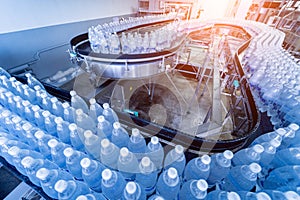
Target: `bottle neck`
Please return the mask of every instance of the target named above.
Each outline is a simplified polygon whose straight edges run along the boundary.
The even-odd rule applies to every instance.
[[[247,180],[251,181],[255,181],[257,178],[257,174],[251,171],[248,165],[242,165],[240,171],[241,169],[241,173]]]
[[[114,171],[112,171],[112,175],[109,180],[102,179],[102,182],[105,187],[112,187],[116,184],[118,180],[118,176],[116,172]]]
[[[208,171],[210,169],[210,165],[208,164],[204,164],[199,156],[198,158],[196,158],[194,162],[195,162],[196,167],[201,171]]]
[[[197,198],[198,199],[204,199],[207,195],[207,190],[203,190],[205,191],[199,189],[197,186],[197,180],[193,180],[190,184],[190,190],[193,196]]]
[[[225,156],[221,153],[217,153],[219,154],[215,154],[215,157],[216,161],[218,164],[219,165],[222,167],[226,167],[226,168],[231,166],[231,160],[224,157]]]
[[[172,187],[176,186],[179,182],[179,177],[177,176],[174,178],[170,178],[172,177],[168,176],[168,170],[166,170],[163,175],[163,180],[166,184],[167,185]]]

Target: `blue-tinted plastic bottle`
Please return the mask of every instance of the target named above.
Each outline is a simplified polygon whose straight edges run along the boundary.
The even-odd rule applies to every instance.
[[[164,150],[160,142],[159,143],[159,138],[155,136],[153,136],[150,141],[147,145],[146,151],[147,155],[155,165],[158,170],[160,170],[162,169],[162,165],[164,158]]]
[[[75,120],[78,127],[80,127],[85,130],[93,130],[91,131],[96,132],[96,124],[93,119],[89,117],[89,115],[84,113],[82,109],[77,109],[75,112]]]
[[[58,180],[55,184],[54,188],[58,193],[58,199],[65,200],[76,200],[77,197],[81,195],[89,194],[90,192],[90,191],[88,187],[85,183],[81,181],[71,180],[65,181],[67,180]]]
[[[105,118],[107,120],[112,124],[115,122],[118,122],[119,120],[117,115],[113,109],[111,108],[110,107],[108,103],[104,103],[103,106],[103,110],[102,114]]]
[[[33,105],[32,108],[32,110],[34,114],[35,122],[34,120],[35,125],[37,125],[40,129],[45,130],[44,121],[44,119],[42,115],[43,110],[38,106],[37,105]]]
[[[101,140],[101,138],[100,138],[96,135],[91,132],[93,131],[87,130],[84,132],[85,142],[84,140],[85,151],[91,156],[96,159],[100,160],[101,144],[100,146]]]
[[[102,193],[90,193],[92,194],[81,195],[76,198],[76,200],[107,200]]]
[[[97,160],[92,160],[88,158],[83,158],[80,162],[80,164],[82,168],[82,177],[85,182],[93,191],[97,192],[101,192],[102,190],[101,188],[102,172],[103,171],[105,167],[99,162],[95,161]]]
[[[62,104],[56,97],[52,97],[50,100],[51,104],[52,102],[51,109],[51,113],[57,116],[61,116],[63,112],[63,108]]]
[[[296,138],[296,133],[299,129],[299,125],[295,124],[296,123],[291,123],[288,127],[284,128],[286,130],[286,134],[283,136],[281,144],[279,148],[277,149],[284,149],[289,147],[292,142],[296,139],[295,136]]]
[[[63,152],[65,148],[69,147],[69,146],[56,140],[57,139],[50,139],[48,142],[48,146],[50,147],[51,157],[53,162],[55,163],[60,167],[64,169],[66,169],[66,160],[64,155]]]
[[[283,149],[279,151],[276,153],[274,158],[271,164],[274,168],[276,168],[288,165],[300,165],[300,147],[296,148],[291,148]]]
[[[44,121],[45,129],[49,134],[54,136],[57,137],[56,126],[56,124],[54,120],[55,118],[55,116],[51,114],[48,110],[42,112],[42,117],[43,115]]]
[[[179,177],[176,169],[172,167],[169,168],[161,173],[158,179],[156,188],[156,192],[164,198],[167,199],[178,199],[179,192],[180,188],[180,179]]]
[[[63,104],[62,102],[63,112],[63,118],[64,120],[69,122],[70,123],[74,123],[75,121],[75,108],[71,107],[69,103],[68,102],[64,102]]]
[[[135,175],[138,171],[138,161],[135,155],[131,152],[125,147],[120,148],[120,152],[117,165],[118,169],[119,172],[124,176],[125,180],[133,180],[135,179]]]
[[[205,199],[207,195],[207,191],[208,185],[206,181],[202,179],[198,180],[190,180],[184,183],[181,188],[179,196],[179,199],[185,199],[194,200],[201,199]]]
[[[146,200],[146,195],[143,187],[138,183],[131,181],[127,183],[125,188],[124,189],[123,195],[122,199],[127,200]]]
[[[126,185],[126,182],[123,176],[119,173],[113,170],[108,169],[104,169],[102,173],[102,183],[101,181],[102,192],[105,197],[109,199],[121,199],[123,194],[124,189]]]
[[[82,136],[80,136],[81,132],[79,129],[79,127],[74,123],[70,123],[72,124],[69,124],[70,137],[71,145],[76,149],[80,151],[84,151],[84,144],[82,138],[81,140]]]
[[[233,158],[233,154],[230,150],[226,150],[222,153],[213,154],[211,157],[211,165],[210,174],[207,180],[208,184],[211,186],[221,182],[228,174],[230,170],[231,166],[231,159]]]
[[[156,188],[156,184],[158,176],[158,172],[154,164],[150,159],[149,157],[143,157],[140,163],[139,164],[139,171],[136,175],[136,179],[135,179],[140,185],[144,187],[146,195],[148,196],[152,194],[155,190]]]
[[[283,136],[286,134],[286,130],[282,129],[284,128],[280,128],[276,130],[271,132],[266,133],[262,135],[261,135],[254,140],[251,144],[250,146],[254,146],[254,145],[263,143],[264,142],[268,142],[272,140],[273,139],[279,138],[280,142],[281,141]]]
[[[69,126],[70,124],[66,121],[62,120],[64,119],[60,117],[55,117],[54,121],[55,121],[56,126],[56,130],[58,138],[63,142],[67,144],[71,144],[70,137],[70,133]]]
[[[89,113],[90,118],[94,120],[95,123],[97,123],[97,120],[98,116],[102,115],[103,109],[96,101],[95,98],[91,98],[89,101],[90,104]]]
[[[167,168],[174,167],[177,171],[178,175],[181,176],[183,173],[185,167],[186,161],[186,159],[184,153],[184,148],[180,145],[176,145],[174,149],[173,149],[168,152],[164,161],[164,169],[169,169]]]
[[[101,142],[101,152],[100,157],[101,163],[108,167],[112,169],[117,169],[117,165],[119,156],[119,150],[120,150],[117,146],[112,143],[107,139],[103,139]]]
[[[259,164],[255,163],[251,163],[250,165],[242,165],[236,166],[232,168],[231,169],[229,173],[222,183],[221,186],[222,189],[228,191],[250,191],[256,184],[257,179],[257,175],[261,170],[261,168]]]
[[[129,140],[129,136],[127,131],[123,128],[119,122],[115,122],[113,125],[113,129],[111,139],[112,143],[113,143],[120,148],[124,147],[128,147],[127,146]]]
[[[33,89],[35,88],[33,87],[37,85],[40,86],[41,89],[45,90],[45,89],[42,83],[33,76],[31,75],[33,74],[27,73],[25,75],[27,78],[27,82],[28,86],[32,88]]]
[[[132,131],[132,133],[129,140],[128,145],[128,149],[137,156],[138,160],[142,159],[143,156],[146,150],[146,142],[144,138],[140,133],[140,132],[137,128],[133,128]]]
[[[259,162],[261,157],[261,153],[263,153],[264,149],[260,144],[257,144],[251,147],[240,150],[234,154],[234,156],[232,160],[232,164],[233,166],[242,165],[248,165],[253,162]]]
[[[197,180],[202,179],[206,180],[208,177],[210,173],[210,168],[211,158],[207,155],[203,155],[202,157],[198,157],[193,159],[189,161],[185,168],[184,173],[184,180],[187,181],[193,179]]]
[[[283,192],[282,191],[274,190],[263,190],[261,191],[267,193],[270,197],[271,199],[286,200],[286,198]]]
[[[101,115],[102,116],[98,116],[97,121],[98,119],[97,130],[97,135],[102,138],[106,138],[111,139],[111,138],[113,127],[111,123],[105,119],[105,117]]]
[[[206,198],[206,200],[240,200],[243,198],[240,198],[239,194],[235,192],[229,192],[221,190],[212,190],[214,191],[209,192]]]
[[[64,149],[63,153],[66,159],[66,166],[69,172],[77,179],[82,180],[82,168],[80,164],[80,162],[84,157],[85,159],[86,155],[79,151],[77,151],[70,147],[68,147]]]
[[[247,200],[272,200],[270,196],[268,196],[270,195],[264,192],[260,192],[256,193],[257,192],[243,191],[239,191],[237,192],[242,200],[244,199]]]
[[[49,145],[48,147],[48,142],[50,139],[54,139],[54,136],[47,134],[45,134],[45,132],[41,130],[38,130],[34,135],[38,142],[37,142],[39,149],[39,150],[44,156],[46,158],[51,160],[51,151]]]
[[[82,111],[86,114],[87,114],[89,113],[89,109],[87,104],[84,99],[77,94],[76,91],[72,90],[71,92],[70,90],[71,99],[71,103],[72,107],[76,110],[77,109],[82,109]]]

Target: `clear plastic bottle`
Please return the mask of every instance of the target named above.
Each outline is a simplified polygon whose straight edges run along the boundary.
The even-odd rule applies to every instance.
[[[84,113],[82,109],[78,109],[75,111],[76,119],[77,120],[75,120],[78,127],[82,127],[80,128],[87,130],[93,130],[91,131],[96,132],[96,125],[93,119],[91,119],[88,115]]]
[[[117,166],[119,154],[119,150],[120,150],[117,146],[112,143],[107,139],[103,139],[102,141],[101,139],[101,152],[100,157],[101,163],[108,167],[112,169],[117,169]]]
[[[161,170],[163,166],[162,165],[164,158],[164,150],[160,142],[159,143],[159,138],[155,136],[152,136],[150,141],[147,145],[146,151],[147,155],[155,165],[158,170]]]
[[[174,149],[173,149],[168,152],[164,161],[164,169],[169,169],[167,168],[174,167],[177,171],[178,175],[181,176],[183,173],[186,163],[186,159],[184,153],[184,148],[180,145],[176,145]]]
[[[213,154],[211,157],[211,166],[210,164],[211,169],[210,170],[211,172],[207,180],[208,184],[211,186],[215,185],[216,183],[220,183],[228,174],[232,165],[231,164],[231,159],[232,159],[234,155],[233,154],[230,150],[226,150],[222,153]]]
[[[85,100],[76,93],[76,91],[72,90],[71,92],[70,90],[71,100],[71,105],[75,110],[80,109],[86,114],[87,114],[89,113],[89,109],[87,104]]]
[[[259,192],[255,193],[257,192],[243,191],[239,191],[236,193],[238,193],[241,199],[252,200],[272,200],[270,196],[268,196],[270,195],[264,192]]]
[[[211,158],[207,155],[203,155],[203,156],[195,158],[189,161],[186,166],[184,171],[184,175],[183,177],[185,181],[187,181],[193,179],[197,180],[202,179],[206,180],[208,177],[210,173],[210,168]]]
[[[39,130],[37,127],[33,126],[28,122],[27,122],[23,124],[22,127],[23,131],[22,129],[23,138],[22,136],[24,143],[27,143],[31,148],[32,149],[39,151],[37,150],[39,150],[38,143],[37,139],[34,136],[35,132]]]
[[[178,197],[180,189],[180,179],[176,169],[172,167],[169,168],[161,173],[158,179],[156,189],[157,194],[161,195],[163,198],[168,199],[178,199]]]
[[[44,111],[42,113],[44,119],[45,129],[48,133],[56,137],[57,137],[56,126],[54,125],[56,125],[54,120],[55,118],[55,116],[51,114],[48,110]]]
[[[283,149],[288,148],[293,141],[294,141],[296,134],[296,133],[299,129],[299,125],[295,124],[296,123],[291,123],[291,124],[287,126],[289,127],[284,128],[286,131],[285,135],[283,136],[281,144],[279,148],[277,149]]]
[[[91,159],[87,158],[83,158],[80,162],[80,164],[82,168],[82,177],[85,182],[93,191],[97,192],[101,192],[102,190],[101,188],[102,172],[104,169],[105,168],[101,163]]]
[[[146,142],[144,138],[140,133],[140,132],[137,128],[133,128],[132,131],[132,133],[129,140],[128,144],[128,148],[131,152],[136,154],[137,155],[139,160],[141,159],[146,150]]]
[[[45,110],[49,110],[47,111],[51,110],[52,106],[50,99],[50,98],[46,92],[42,93],[41,94],[41,106],[40,104],[41,108],[43,108]]]
[[[123,194],[124,189],[126,185],[126,182],[123,176],[119,173],[113,170],[108,169],[104,169],[102,173],[102,183],[101,181],[102,192],[105,197],[109,199],[121,199]]]
[[[221,184],[221,189],[228,191],[249,191],[253,189],[255,187],[257,179],[257,174],[260,173],[261,169],[260,165],[256,163],[252,163],[249,165],[241,165],[231,168],[229,173],[222,183]]]
[[[69,146],[63,143],[58,141],[55,139],[50,139],[48,142],[48,146],[50,147],[51,157],[53,162],[55,163],[60,167],[65,169],[66,167],[66,160],[64,155],[63,152],[65,148],[69,147]]]
[[[113,125],[113,129],[111,139],[112,143],[113,143],[120,148],[124,147],[128,147],[127,146],[129,140],[129,136],[127,131],[123,128],[119,122],[115,122]]]
[[[287,198],[286,198],[284,193],[282,191],[274,190],[262,190],[262,192],[267,193],[270,197],[272,199],[277,200],[275,199],[282,200],[287,200]]]
[[[271,132],[266,133],[262,135],[261,135],[254,140],[251,144],[250,146],[254,146],[254,145],[263,143],[264,142],[268,142],[273,139],[277,138],[281,138],[279,140],[281,141],[283,136],[286,134],[286,130],[282,129],[284,128],[280,128],[276,130]]]
[[[78,150],[80,151],[84,151],[84,145],[83,141],[85,141],[80,138],[84,138],[84,136],[80,136],[81,132],[79,129],[78,131],[79,127],[74,123],[70,123],[72,124],[69,124],[70,137],[70,141],[73,147]]]
[[[105,117],[101,115],[97,118],[98,122],[97,129],[97,135],[102,138],[106,138],[111,139],[111,138],[113,127],[111,123],[105,119]]]
[[[270,169],[272,168],[271,163],[273,160],[275,156],[277,149],[280,145],[280,141],[276,139],[274,139],[269,142],[265,142],[261,144],[264,148],[264,152],[261,155],[261,157],[258,163],[259,164],[261,165],[262,169],[262,174],[266,174],[269,170]]]
[[[89,101],[90,104],[89,115],[92,120],[93,118],[96,124],[97,122],[97,120],[98,116],[102,115],[103,109],[96,101],[95,98],[91,98]]]
[[[119,172],[124,176],[125,180],[133,180],[135,179],[135,175],[138,171],[138,161],[135,155],[131,152],[125,147],[120,148],[120,152],[117,165],[118,169]]]
[[[126,200],[146,200],[146,195],[143,187],[139,184],[135,182],[131,181],[127,183],[123,193],[123,199]]]
[[[27,73],[25,75],[27,78],[27,82],[28,86],[32,88],[33,89],[35,88],[33,87],[37,85],[40,86],[41,89],[45,90],[45,89],[42,83],[33,76],[31,75],[33,74]]]
[[[259,144],[257,144],[251,147],[240,150],[234,154],[234,156],[232,160],[232,164],[233,166],[242,165],[248,165],[253,162],[257,162],[258,163],[260,161],[261,155],[264,151],[264,147]]]
[[[35,122],[34,120],[35,125],[36,125],[41,129],[45,130],[44,121],[44,119],[42,115],[43,110],[38,106],[37,105],[33,105],[32,108],[32,110],[34,114]]]
[[[71,107],[69,103],[68,102],[64,102],[63,104],[62,102],[63,112],[63,118],[64,120],[69,122],[70,123],[74,123],[75,121],[75,108]]]
[[[103,110],[102,114],[108,122],[109,121],[112,125],[114,122],[118,122],[119,120],[117,115],[113,109],[111,108],[110,107],[108,103],[104,103],[103,106]]]
[[[61,169],[49,169],[45,167],[43,167],[36,171],[36,176],[40,181],[41,186],[44,192],[51,198],[58,199],[58,193],[54,188],[55,183],[59,180],[64,180],[68,181],[69,180],[73,180],[73,176],[66,171]]]
[[[66,159],[66,166],[68,170],[76,179],[81,180],[82,180],[82,168],[80,164],[80,162],[84,157],[85,159],[86,155],[79,151],[77,151],[70,147],[68,147],[64,149],[63,153]]]
[[[55,123],[57,135],[59,139],[63,142],[67,144],[71,144],[70,137],[70,133],[69,126],[70,124],[66,121],[62,120],[64,119],[60,117],[55,117],[54,121]]]
[[[98,160],[100,160],[101,145],[100,144],[101,142],[101,138],[100,138],[96,135],[91,132],[93,131],[87,130],[84,133],[85,140],[84,142],[85,150],[89,155]]]
[[[62,103],[55,97],[53,97],[50,99],[51,105],[52,103],[51,108],[51,113],[57,116],[61,116],[63,112],[63,108]]]
[[[274,168],[277,168],[282,167],[288,165],[300,165],[300,147],[296,147],[298,148],[288,148],[277,151],[274,158],[271,164]]]
[[[58,180],[55,184],[54,188],[58,193],[58,199],[63,200],[76,200],[77,197],[81,195],[90,194],[90,191],[88,187],[85,183],[81,181],[71,180],[65,181],[67,180]]]
[[[200,180],[190,180],[184,183],[181,188],[179,195],[179,199],[185,199],[194,200],[201,199],[205,199],[207,195],[207,191],[208,185],[206,181],[202,179],[198,179]]]

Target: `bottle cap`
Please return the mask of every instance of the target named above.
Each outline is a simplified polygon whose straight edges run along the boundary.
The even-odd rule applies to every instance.
[[[142,166],[147,167],[149,167],[151,163],[151,161],[149,157],[143,157],[141,161]]]
[[[293,130],[296,131],[300,128],[299,127],[297,124],[293,123],[291,123],[288,127]]]
[[[152,136],[151,139],[151,143],[154,144],[158,144],[159,142],[159,140],[157,136]]]
[[[22,118],[18,116],[16,116],[12,118],[12,122],[15,124],[17,124],[21,122],[22,120]]]
[[[38,105],[33,105],[32,108],[33,112],[35,112],[41,109],[40,108]]]
[[[70,147],[68,147],[64,149],[63,153],[66,157],[70,157],[71,156],[74,154],[74,150]]]
[[[20,150],[20,148],[16,146],[13,146],[9,148],[7,152],[8,154],[14,157],[19,154]]]
[[[1,118],[6,118],[11,115],[11,112],[7,110],[4,110],[1,115],[3,117]]]
[[[38,139],[42,139],[43,138],[45,134],[42,130],[39,130],[35,132],[34,136]]]
[[[88,158],[84,158],[80,161],[80,166],[81,164],[82,168],[86,168],[90,166],[91,164],[91,160]]]
[[[102,139],[101,141],[101,145],[104,149],[105,148],[109,147],[110,143],[111,142],[107,139]]]
[[[235,192],[227,192],[227,199],[232,200],[241,200],[240,196],[238,196],[240,195]]]
[[[270,141],[271,146],[272,146],[276,148],[280,146],[281,145],[281,141],[279,139],[275,138],[271,140]]]
[[[97,119],[98,121],[99,122],[104,122],[105,120],[104,116],[100,115],[100,117],[99,115]]]
[[[203,155],[201,158],[202,163],[206,164],[207,165],[211,163],[211,159],[210,156],[206,155]]]
[[[26,168],[30,168],[28,167],[32,166],[33,163],[35,159],[29,156],[24,157],[21,161],[21,164]]]
[[[137,187],[136,183],[135,183],[131,181],[127,183],[126,186],[126,190],[128,194],[134,194],[136,192],[137,188]]]
[[[58,193],[62,193],[66,190],[68,183],[67,181],[63,180],[59,180],[55,183],[54,188]]]
[[[69,130],[71,131],[75,131],[77,129],[77,125],[75,123],[71,123],[70,125],[69,123]]]
[[[50,99],[51,103],[55,103],[59,101],[58,100],[56,97],[53,97]]]
[[[80,109],[76,109],[75,113],[76,111],[76,115],[82,115],[83,114],[83,110],[79,108]]]
[[[44,168],[40,168],[36,173],[36,177],[41,180],[45,180],[48,175],[49,175],[50,171],[48,169]]]
[[[234,156],[232,151],[228,150],[225,150],[223,153],[224,157],[229,160],[231,160],[233,157]]]
[[[184,150],[183,146],[179,145],[176,145],[175,148],[175,152],[178,154],[183,154]]]
[[[71,91],[70,92],[71,97],[75,97],[73,96],[77,95],[76,91],[73,90]]]
[[[140,133],[139,129],[135,128],[133,128],[132,131],[132,136],[136,137],[140,135]]]
[[[113,125],[114,129],[119,129],[121,126],[122,125],[118,122],[114,122]]]
[[[34,90],[38,91],[42,89],[41,88],[40,85],[35,85],[34,88]]]
[[[62,107],[65,109],[71,106],[70,105],[68,102],[64,102],[63,104],[62,102]]]
[[[249,167],[252,172],[257,174],[258,173],[261,171],[261,166],[259,164],[255,163],[251,163],[249,166]]]
[[[88,200],[88,197],[84,195],[81,195],[77,197],[76,200]],[[92,199],[92,198],[91,197],[91,199]]]
[[[124,147],[123,146],[120,150],[120,156],[125,157],[127,157],[129,155],[129,151],[128,148]]]
[[[201,180],[198,180],[196,186],[197,184],[197,188],[201,191],[206,191],[208,187],[208,186],[207,182],[203,179],[199,179]]]
[[[57,146],[58,145],[58,141],[55,139],[50,139],[48,142],[48,146],[51,148],[53,148]]]
[[[30,105],[32,104],[27,100],[24,101],[22,101],[22,105],[25,107],[29,106]]]
[[[94,135],[92,131],[91,130],[88,130],[84,131],[84,137],[86,138],[90,138]]]
[[[64,120],[60,117],[55,117],[54,121],[55,121],[56,124],[61,124],[63,121]]]
[[[271,198],[267,193],[263,192],[260,192],[256,194],[256,199],[259,200],[273,200]]]
[[[286,134],[286,130],[282,128],[278,128],[276,131],[276,133],[280,135],[280,136],[284,136]]]
[[[90,104],[95,104],[96,102],[95,98],[91,98],[89,101]]]
[[[286,191],[288,192],[284,192],[284,196],[289,200],[299,200],[300,198],[300,196],[294,191]]]
[[[264,147],[262,145],[258,144],[257,144],[253,146],[253,150],[258,153],[262,153],[264,151]]]
[[[109,181],[107,180],[111,179],[112,175],[112,171],[109,169],[104,169],[102,172],[102,179],[106,181]]]
[[[42,112],[43,117],[45,117],[45,118],[50,116],[52,114],[47,110],[46,110]]]
[[[111,108],[110,107],[108,103],[104,103],[103,106],[104,110],[105,109]]]
[[[32,127],[32,125],[28,122],[26,122],[26,123],[22,125],[22,129],[25,131],[29,131]]]
[[[47,93],[41,93],[40,97],[41,95],[41,98],[45,99],[43,98],[46,98],[48,96]]]
[[[157,196],[157,198],[156,196],[154,200],[165,200],[163,197],[159,196]]]
[[[171,179],[175,179],[178,175],[178,173],[176,169],[172,167],[170,167],[167,172],[167,174]]]

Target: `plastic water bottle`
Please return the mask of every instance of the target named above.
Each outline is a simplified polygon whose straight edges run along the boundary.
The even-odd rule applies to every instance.
[[[69,146],[61,142],[59,142],[55,139],[50,139],[48,142],[48,146],[50,147],[51,157],[53,162],[57,164],[58,166],[62,168],[66,168],[66,160],[64,155],[63,152],[65,148],[69,147]]]
[[[97,135],[102,138],[106,138],[111,139],[111,138],[113,127],[111,123],[105,119],[105,117],[101,115],[102,116],[98,116],[97,121],[98,119],[97,131]]]
[[[126,182],[123,176],[119,173],[115,171],[108,169],[104,169],[102,173],[102,183],[101,181],[102,192],[105,197],[109,199],[121,199],[123,194],[124,189],[126,185]]]
[[[71,107],[69,103],[68,102],[64,102],[63,104],[62,102],[63,112],[63,118],[64,120],[69,122],[70,123],[74,123],[75,121],[75,108]]]
[[[276,130],[271,132],[266,133],[258,137],[252,142],[250,146],[254,146],[254,145],[263,143],[264,142],[269,142],[273,139],[280,138],[280,141],[285,134],[286,134],[286,130],[282,129],[284,128],[280,128]]]
[[[288,165],[300,165],[300,147],[296,147],[298,148],[291,148],[283,149],[279,151],[276,153],[274,158],[271,164],[274,168],[282,167]]]
[[[37,150],[38,150],[38,142],[36,138],[34,137],[34,133],[39,130],[37,127],[33,126],[28,122],[27,122],[22,125],[23,132],[22,130],[23,137],[22,137],[24,142],[31,146],[32,149]]]
[[[76,117],[75,119],[77,126],[83,128],[81,129],[89,130],[93,130],[91,131],[96,132],[96,125],[93,119],[91,119],[88,115],[84,113],[82,109],[77,109],[75,112]]]
[[[58,193],[58,199],[65,200],[76,200],[77,197],[81,195],[88,194],[90,193],[90,191],[88,187],[84,182],[73,180],[67,180],[69,181],[63,180],[59,180],[55,183],[54,188]]]
[[[136,154],[138,159],[140,160],[145,152],[146,150],[146,142],[144,138],[140,133],[140,132],[137,128],[133,128],[132,131],[132,133],[128,143],[128,148],[131,152]]]
[[[271,200],[273,199],[269,196],[270,195],[264,192],[258,192],[258,193],[247,191],[239,191],[236,193],[238,193],[241,199],[254,200]]]
[[[93,119],[96,124],[97,122],[97,120],[98,116],[102,115],[103,109],[96,101],[95,98],[91,98],[89,101],[90,105],[89,114],[90,118]]]
[[[36,176],[40,181],[41,186],[44,192],[51,198],[58,199],[58,193],[54,188],[55,183],[59,180],[73,180],[73,176],[67,172],[61,169],[50,169],[43,167],[36,172]]]
[[[119,172],[124,176],[125,180],[133,180],[135,179],[135,175],[138,171],[138,161],[135,155],[131,152],[125,147],[120,148],[120,152],[117,165],[118,169]]]
[[[32,108],[32,110],[34,114],[35,122],[34,121],[35,125],[36,125],[41,129],[45,130],[44,121],[44,119],[42,115],[43,110],[38,106],[37,105],[33,105]]]
[[[101,144],[101,138],[100,138],[96,135],[91,132],[93,131],[87,130],[84,132],[85,142],[84,140],[85,151],[94,158],[100,160],[100,155],[101,147],[100,142]]]
[[[230,170],[231,166],[231,159],[233,158],[233,154],[230,150],[226,150],[222,153],[213,154],[211,157],[211,161],[210,170],[211,172],[207,180],[208,184],[211,186],[222,181],[228,174]]]
[[[51,113],[52,113],[57,116],[61,116],[61,115],[63,112],[63,108],[62,104],[56,97],[52,97],[50,100],[51,104],[52,102],[51,109]]]
[[[32,88],[33,89],[35,88],[33,87],[37,85],[40,86],[41,89],[45,90],[45,89],[42,83],[39,81],[33,76],[31,75],[33,74],[27,73],[25,75],[27,78],[27,82],[28,86]]]
[[[236,166],[232,168],[231,169],[229,173],[221,185],[222,190],[233,191],[250,191],[256,184],[257,178],[257,174],[260,173],[261,169],[260,165],[256,163],[252,163],[249,165],[242,165]]]
[[[264,147],[259,144],[257,144],[251,147],[240,150],[237,152],[235,154],[232,160],[232,164],[233,166],[242,165],[248,165],[253,162],[259,162],[261,157],[260,155],[264,152]]]
[[[41,93],[41,101],[42,99],[41,104],[40,106],[45,110],[51,110],[52,106],[50,99],[50,98],[47,93]]]
[[[103,194],[99,193],[90,193],[92,194],[81,195],[76,198],[76,200],[106,200],[106,199]]]
[[[207,200],[241,200],[241,199],[238,193],[234,192],[229,192],[221,190],[216,190],[209,192],[206,197]]]
[[[76,91],[72,90],[71,92],[70,90],[71,100],[71,105],[75,110],[78,109],[82,109],[82,111],[86,114],[90,113],[89,112],[89,109],[87,104],[84,99],[77,94]]]
[[[123,193],[123,199],[126,200],[146,200],[146,195],[143,187],[139,184],[135,182],[131,181],[127,183]]]
[[[82,168],[82,177],[84,181],[93,191],[97,192],[101,192],[102,190],[101,188],[102,172],[104,169],[105,168],[101,163],[94,160],[92,160],[88,158],[83,158],[80,162],[80,164]]]
[[[193,179],[197,180],[202,179],[206,180],[208,177],[210,173],[210,168],[211,158],[207,155],[203,155],[202,157],[198,157],[193,159],[189,161],[185,168],[184,173],[184,180],[187,181]]]
[[[26,156],[21,160],[21,164],[22,164],[26,171],[26,175],[27,175],[31,182],[37,186],[41,186],[41,184],[39,180],[36,176],[36,172],[41,168],[43,167],[47,167],[49,169],[58,169],[58,166],[55,164],[47,160],[42,159],[34,158],[30,156]]]
[[[71,143],[74,148],[80,151],[84,151],[84,144],[83,142],[84,140],[80,138],[85,138],[79,134],[81,134],[81,131],[78,129],[80,129],[75,123],[71,123],[70,125],[69,123],[70,139]]]
[[[152,136],[150,141],[147,145],[146,151],[147,155],[155,165],[158,170],[160,170],[162,169],[162,165],[164,158],[164,150],[160,142],[159,143],[159,138],[155,136]]]
[[[57,137],[56,128],[56,124],[54,120],[55,118],[55,116],[51,114],[48,110],[44,111],[42,113],[44,119],[45,129],[48,133],[56,137]]]
[[[115,122],[113,125],[113,129],[111,139],[112,143],[113,143],[120,148],[124,147],[128,147],[127,146],[129,140],[129,136],[127,131],[123,128],[119,122]]]
[[[205,199],[207,195],[207,191],[208,185],[206,181],[202,179],[198,180],[190,180],[184,183],[181,188],[179,196],[179,199],[189,199],[194,200],[201,199]]]
[[[149,157],[143,157],[140,163],[139,164],[139,171],[136,175],[136,179],[135,179],[140,185],[144,187],[145,191],[145,192],[147,196],[151,194],[155,191],[156,187],[156,183],[158,175],[158,172],[154,164],[150,159]]]
[[[70,137],[69,123],[68,122],[63,120],[63,118],[59,117],[55,117],[54,121],[56,125],[56,130],[58,138],[63,142],[67,144],[71,144]]]
[[[38,142],[37,142],[39,149],[39,151],[43,154],[45,158],[51,159],[51,151],[49,146],[48,145],[48,141],[55,138],[54,137],[54,136],[47,134],[45,134],[45,132],[41,130],[38,130],[34,135]]]
[[[294,141],[296,134],[296,133],[299,129],[299,126],[297,124],[293,123],[292,123],[287,127],[285,128],[286,132],[287,133],[283,136],[281,144],[279,148],[279,149],[283,149],[288,148],[293,141]]]
[[[258,163],[259,164],[261,165],[262,169],[262,174],[266,174],[272,166],[271,167],[271,163],[274,159],[277,149],[280,145],[280,142],[276,139],[274,139],[269,142],[265,142],[261,144],[264,148],[264,152],[261,155],[261,157]]]
[[[112,124],[115,122],[116,122],[120,121],[118,119],[118,117],[114,110],[111,108],[110,107],[108,103],[104,103],[103,106],[103,110],[102,114],[105,118],[107,120]]]
[[[25,100],[27,101],[22,101],[22,105],[24,110],[24,117],[27,121],[32,122],[35,120],[34,117],[34,113],[32,111],[32,105],[29,101]]]
[[[164,163],[164,168],[167,169],[171,167],[174,167],[177,171],[177,172],[180,177],[183,173],[186,163],[186,159],[184,153],[184,148],[180,145],[176,145],[175,148],[168,152],[168,153],[166,156]]]
[[[158,179],[156,188],[156,192],[164,198],[167,199],[177,199],[179,194],[180,186],[180,179],[176,169],[172,167],[169,168],[161,173]]]
[[[82,169],[80,163],[81,160],[87,156],[81,152],[77,151],[70,147],[68,147],[64,149],[63,153],[66,159],[66,166],[69,172],[77,179],[82,180]]]
[[[117,169],[117,165],[119,156],[119,150],[120,150],[117,146],[112,143],[107,139],[103,139],[102,141],[101,139],[101,152],[100,157],[101,163],[108,167],[112,169]]]

